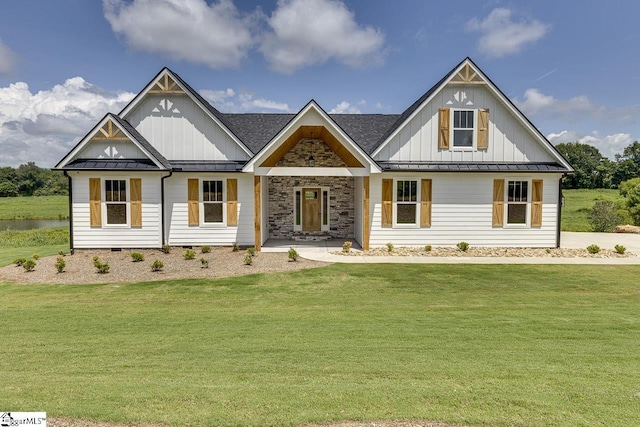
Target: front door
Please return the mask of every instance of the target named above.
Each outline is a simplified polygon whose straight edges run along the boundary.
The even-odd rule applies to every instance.
[[[302,231],[321,231],[321,188],[302,188]]]

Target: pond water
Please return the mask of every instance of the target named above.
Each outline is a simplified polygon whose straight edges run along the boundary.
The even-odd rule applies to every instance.
[[[44,220],[28,219],[26,220],[0,220],[0,230],[12,229],[13,230],[28,230],[41,228],[45,228],[65,226],[69,226],[69,220],[59,220],[55,219],[49,220]]]

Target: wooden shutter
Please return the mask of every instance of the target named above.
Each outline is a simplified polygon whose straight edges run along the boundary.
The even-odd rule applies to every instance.
[[[450,108],[439,108],[439,116],[438,123],[439,121],[438,142],[438,149],[449,149],[450,134],[449,130],[450,120]]]
[[[542,180],[532,180],[532,195],[531,218],[531,227],[541,227],[542,223],[542,212],[543,182]]]
[[[238,224],[237,193],[237,179],[227,179],[227,225],[235,226]]]
[[[477,143],[477,149],[482,150],[488,149],[488,145],[489,141],[488,139],[489,121],[489,109],[479,109],[478,112],[478,120]]]
[[[504,179],[495,179],[493,183],[493,226],[498,227],[503,226],[504,220]]]
[[[392,227],[393,221],[393,179],[382,179],[382,222],[381,227]]]
[[[90,226],[95,227],[101,227],[101,185],[100,178],[89,178],[89,196],[90,200],[89,204],[90,210]]]
[[[199,226],[199,179],[188,179],[188,224],[191,226]]]
[[[431,227],[431,219],[432,197],[432,179],[421,179],[421,199],[420,222],[420,227]]]
[[[130,181],[130,198],[131,220],[131,227],[142,227],[142,208],[141,185],[141,178],[131,178]]]

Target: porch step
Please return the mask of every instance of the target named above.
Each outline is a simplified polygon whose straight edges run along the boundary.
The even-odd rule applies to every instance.
[[[327,241],[332,239],[332,236],[328,234],[324,234],[302,233],[296,233],[292,236],[292,240],[297,241]]]

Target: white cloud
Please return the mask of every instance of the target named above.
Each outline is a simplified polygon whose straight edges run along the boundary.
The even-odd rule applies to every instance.
[[[5,87],[0,87],[0,159],[0,165],[9,165],[14,166],[34,160],[40,167],[51,167],[108,111],[117,112],[125,106],[136,94],[126,92],[120,93],[111,93],[90,84],[81,77],[74,77],[48,90],[32,93],[27,83],[17,82]]]
[[[342,1],[336,0],[278,0],[277,8],[267,20],[271,32],[265,33],[260,48],[271,68],[279,72],[292,73],[298,69],[335,60],[352,67],[361,67],[369,65],[378,65],[382,62],[384,54],[384,35],[378,30],[371,27],[363,27],[355,21],[354,13],[348,9]]]
[[[600,153],[606,157],[614,160],[615,154],[622,153],[622,150],[638,139],[626,133],[618,133],[602,137],[597,130],[588,135],[582,135],[575,131],[570,131],[564,130],[558,133],[551,133],[547,135],[547,139],[555,145],[568,142],[578,142],[594,146],[599,149]]]
[[[5,44],[0,40],[0,75],[5,75],[10,73],[14,70],[17,60],[17,55]]]
[[[238,67],[254,43],[254,39],[249,29],[253,27],[254,16],[241,16],[231,0],[220,0],[209,5],[205,0],[133,0],[130,4],[120,0],[103,0],[103,8],[105,17],[111,25],[113,32],[123,36],[128,45],[136,49],[167,56],[174,59],[203,64],[215,69],[221,68]]]
[[[516,22],[512,20],[512,14],[511,10],[504,8],[496,8],[483,20],[478,20],[476,17],[467,22],[467,30],[480,32],[481,36],[478,42],[478,49],[489,56],[497,58],[520,52],[525,45],[534,43],[546,35],[549,30],[550,26],[537,20],[533,20]]]
[[[551,115],[556,117],[560,116],[566,119],[583,119],[586,117],[604,117],[607,113],[607,107],[591,102],[586,95],[577,96],[566,100],[557,99],[552,96],[544,94],[536,88],[530,88],[525,91],[524,100],[513,99],[517,106],[528,116],[538,116]]]
[[[329,114],[360,114],[361,112],[355,105],[351,105],[350,103],[346,101],[342,101],[329,111]]]
[[[225,113],[256,112],[289,112],[288,104],[263,98],[256,98],[254,94],[247,92],[236,93],[233,89],[228,88],[225,90],[202,90],[198,92],[216,108]]]

